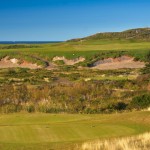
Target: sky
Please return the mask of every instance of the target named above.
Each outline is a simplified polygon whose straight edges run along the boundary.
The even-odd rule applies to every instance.
[[[78,38],[83,37],[100,32],[120,31],[133,28],[146,27],[150,27],[150,0],[0,0],[0,41],[62,41],[74,38]]]

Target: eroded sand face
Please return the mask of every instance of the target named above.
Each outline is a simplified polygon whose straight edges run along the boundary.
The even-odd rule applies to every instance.
[[[125,56],[120,56],[122,57],[114,58],[109,58],[102,60],[100,60],[94,63],[92,68],[91,66],[90,68],[94,69],[105,70],[110,70],[126,68],[143,68],[145,65],[145,63],[140,61],[134,61],[134,59],[133,57]],[[21,63],[19,63],[19,60],[15,58],[9,59],[9,56],[6,57],[0,60],[0,68],[14,68],[18,67],[22,68],[37,69],[42,68],[42,66],[38,66],[37,64],[29,63],[31,62],[24,61]],[[74,65],[81,62],[85,61],[85,58],[81,57],[73,59],[67,59],[63,56],[64,57],[59,57],[57,56],[53,58],[52,62],[49,62],[49,65],[44,69],[51,70],[56,69],[57,67],[57,65],[53,63],[53,62],[61,60],[63,61],[65,65]]]
[[[92,68],[94,69],[107,70],[121,69],[124,68],[143,68],[145,65],[145,63],[140,61],[134,61],[134,58],[133,57],[125,56],[120,56],[122,57],[114,58],[110,58],[98,61],[94,63]]]
[[[65,64],[68,65],[74,65],[80,62],[86,61],[85,60],[85,58],[81,57],[73,59],[67,59],[63,56],[64,57],[59,57],[57,56],[53,58],[53,62],[61,60],[64,61]]]
[[[18,64],[19,60],[15,58],[11,59],[10,60],[8,56],[0,60],[0,68],[14,68],[18,67],[22,68],[37,69],[42,67],[40,66],[39,66],[36,64],[31,63],[24,61],[22,62],[24,63],[19,64],[19,62]]]

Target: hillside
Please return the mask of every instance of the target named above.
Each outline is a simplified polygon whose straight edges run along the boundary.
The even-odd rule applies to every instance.
[[[149,90],[150,83],[149,54],[150,42],[148,42],[149,34],[148,35],[149,28],[135,29],[117,33],[100,33],[83,39],[90,39],[83,42],[68,42],[44,44],[30,44],[0,45],[0,93],[1,91],[0,100],[0,113],[22,112],[20,111],[31,112],[58,113],[108,113],[124,111],[129,111],[133,109],[141,109],[149,107],[149,100],[145,104],[140,107],[131,103],[133,99],[150,99]],[[143,37],[148,41],[142,41],[116,40],[118,37],[124,39]],[[102,40],[97,40],[99,36]]]
[[[110,32],[98,33],[87,37],[76,39],[68,40],[70,41],[74,41],[89,40],[107,40],[105,39],[110,40],[110,39],[113,40],[135,40],[150,41],[150,28],[138,28],[136,29],[132,29],[121,32]]]
[[[144,147],[146,150],[150,149],[149,141],[150,121],[149,117],[150,113],[150,54],[149,29],[135,29],[117,33],[101,33],[81,39],[79,39],[69,42],[42,44],[0,44],[0,122],[0,150],[20,150],[20,146],[22,150],[43,150],[47,149],[60,150],[92,150],[91,147],[99,147],[96,149],[101,149],[101,146],[106,147],[113,144],[115,150],[119,143],[123,143],[121,146],[127,145],[132,149]]]

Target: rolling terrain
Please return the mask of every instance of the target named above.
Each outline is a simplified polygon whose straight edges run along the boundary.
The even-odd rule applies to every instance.
[[[115,142],[114,146],[118,146],[118,141],[123,143],[126,141],[129,147],[131,142],[142,141],[137,150],[142,150],[143,146],[146,150],[150,149],[150,145],[141,140],[149,138],[150,126],[150,60],[150,28],[140,28],[138,29],[133,29],[121,32],[98,33],[88,37],[76,39],[58,43],[40,44],[0,44],[0,134],[0,149],[5,150],[52,150],[56,149],[71,150],[97,150],[97,147],[108,146]],[[97,146],[93,149],[88,149],[88,147],[93,147],[93,145]]]
[[[16,45],[0,45],[0,68],[7,68],[8,66],[13,67],[33,68],[43,68],[52,69],[56,67],[56,65],[62,64],[62,63],[70,65],[78,64],[76,65],[81,66],[88,66],[89,63],[99,60],[105,59],[112,57],[119,57],[124,55],[133,57],[137,60],[146,62],[146,55],[148,54],[150,45],[149,40],[149,28],[143,28],[141,29],[135,29],[122,32],[114,33],[99,33],[85,38],[72,40],[60,43],[44,44],[32,44],[20,45],[22,44]],[[11,60],[15,58],[17,62],[7,62],[8,57]],[[56,62],[53,61],[56,57],[59,58]],[[80,62],[79,58],[83,58]]]

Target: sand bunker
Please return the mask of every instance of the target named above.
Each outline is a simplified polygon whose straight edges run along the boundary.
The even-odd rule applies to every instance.
[[[80,62],[86,61],[85,60],[85,58],[81,57],[73,59],[66,59],[64,56],[62,57],[57,56],[53,58],[54,63],[56,61],[60,61],[60,60],[64,61],[65,65],[74,65]]]
[[[8,56],[0,60],[0,68],[14,68],[18,67],[22,68],[37,69],[42,67],[40,66],[39,66],[36,64],[34,64],[24,61],[20,64],[19,63],[18,64],[19,60],[15,58],[11,59],[10,60]]]
[[[48,70],[52,70],[57,69],[57,65],[53,63],[49,62],[47,67],[45,68]]]
[[[140,61],[134,61],[134,58],[133,57],[125,56],[120,56],[122,57],[114,58],[110,58],[102,60],[100,60],[94,63],[92,68],[94,69],[107,70],[121,69],[124,68],[143,68],[145,65],[145,63]]]
[[[106,70],[110,70],[126,68],[143,68],[145,65],[145,63],[140,61],[134,61],[134,59],[133,57],[125,56],[120,56],[122,57],[114,58],[109,58],[102,60],[100,60],[94,63],[93,64],[91,68],[94,69]],[[23,68],[35,69],[42,68],[42,66],[38,66],[37,64],[29,63],[31,62],[24,61],[21,63],[19,63],[19,60],[15,58],[10,59],[9,56],[6,57],[0,60],[0,68],[14,68],[18,67]],[[59,57],[57,56],[53,58],[52,62],[47,62],[48,64],[46,68],[48,70],[52,70],[57,68],[57,65],[55,64],[53,64],[53,62],[58,61],[63,61],[65,65],[74,65],[80,62],[86,61],[85,60],[85,58],[81,57],[73,59],[67,59],[64,57]]]

